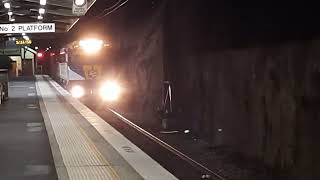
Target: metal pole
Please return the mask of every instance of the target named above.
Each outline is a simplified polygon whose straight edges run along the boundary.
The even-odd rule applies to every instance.
[[[169,84],[168,88],[169,96],[170,110],[171,113],[172,111],[172,96],[171,85]]]

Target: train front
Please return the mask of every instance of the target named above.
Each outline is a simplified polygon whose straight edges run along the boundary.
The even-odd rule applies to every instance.
[[[114,79],[113,74],[113,63],[108,54],[109,45],[102,40],[98,39],[91,38],[78,41],[72,43],[65,55],[67,60],[68,68],[68,76],[67,89],[69,90],[73,97],[78,98],[88,103],[92,104],[99,105],[107,103],[114,103],[118,101],[120,96],[122,92],[122,89],[118,82]]]

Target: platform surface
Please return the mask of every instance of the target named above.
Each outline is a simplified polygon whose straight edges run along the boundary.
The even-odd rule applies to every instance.
[[[57,178],[54,163],[44,122],[40,110],[34,81],[15,81],[9,83],[9,100],[0,106],[0,180],[56,180]]]
[[[58,84],[52,80],[47,76],[37,76],[36,88],[40,103],[40,107],[48,134],[57,173],[59,179],[84,180],[93,180],[97,179],[110,180],[124,179],[133,180],[147,179],[150,180],[173,180],[178,179],[169,172],[126,138],[83,104],[77,100],[71,97],[71,95]]]
[[[72,98],[70,94],[58,84],[52,80],[47,76],[37,76],[36,80],[16,81],[9,82],[9,100],[0,106],[0,180],[105,180],[140,180],[144,179],[151,180],[176,180],[177,178],[169,172],[96,114],[76,99]]]

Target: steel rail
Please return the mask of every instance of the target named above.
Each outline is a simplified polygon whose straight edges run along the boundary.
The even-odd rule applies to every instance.
[[[203,171],[203,170],[211,176],[216,178],[215,179],[223,180],[227,180],[225,178],[214,172],[200,163],[194,160],[185,154],[171,146],[165,142],[155,136],[129,120],[117,112],[113,110],[110,108],[107,109],[110,111],[118,117],[122,121],[135,129],[140,132],[147,137],[171,152],[178,156],[182,159],[184,160],[194,167],[198,169]]]

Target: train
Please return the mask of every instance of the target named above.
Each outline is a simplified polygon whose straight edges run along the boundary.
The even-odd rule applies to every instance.
[[[87,102],[91,102],[96,104],[111,103],[118,101],[123,91],[123,89],[113,74],[115,66],[110,57],[110,45],[102,39],[94,38],[85,39],[74,41],[59,49],[55,54],[51,54],[52,61],[51,66],[54,69],[56,80],[68,90],[73,97]]]

